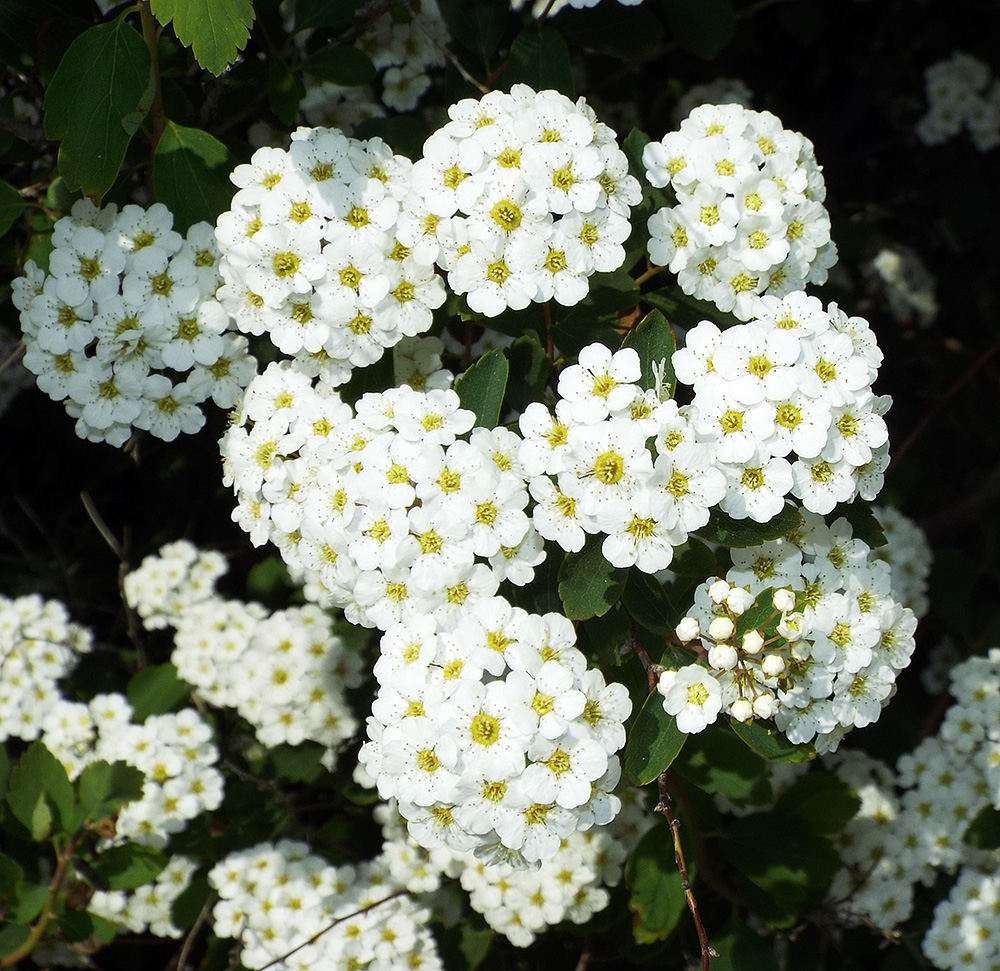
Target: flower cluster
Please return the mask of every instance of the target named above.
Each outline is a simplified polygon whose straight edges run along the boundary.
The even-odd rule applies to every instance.
[[[684,347],[673,355],[678,381],[694,386],[695,396],[686,413],[690,435],[711,445],[716,464],[725,472],[727,487],[719,506],[731,516],[766,522],[781,510],[786,494],[793,493],[807,510],[825,514],[858,495],[872,501],[881,489],[883,472],[888,463],[888,431],[883,417],[892,399],[871,393],[883,357],[868,323],[860,317],[849,317],[832,303],[825,311],[820,301],[799,291],[780,299],[768,295],[748,303],[753,321],[723,330],[705,320],[687,334]]]
[[[929,607],[927,592],[932,560],[932,553],[925,534],[915,522],[893,507],[873,506],[872,510],[883,530],[886,543],[873,551],[873,558],[886,561],[891,569],[892,590],[894,599],[911,609],[919,620],[927,614]]]
[[[192,686],[201,698],[217,707],[234,707],[253,728],[262,745],[297,744],[308,739],[328,747],[323,764],[332,769],[339,746],[354,734],[357,724],[344,699],[345,688],[357,687],[361,680],[360,661],[330,629],[330,617],[312,605],[268,613],[262,606],[224,599],[214,592],[214,581],[225,569],[225,560],[217,554],[199,551],[186,541],[166,545],[157,555],[145,558],[139,569],[127,575],[124,584],[127,601],[143,618],[147,630],[171,625],[176,630],[171,658],[180,678]]]
[[[13,302],[19,310],[26,349],[23,365],[37,377],[38,386],[77,419],[76,432],[82,438],[122,446],[137,428],[170,442],[182,433],[196,433],[206,421],[200,405],[210,397],[219,408],[232,408],[257,367],[242,336],[229,333],[230,319],[214,297],[221,280],[218,270],[219,254],[211,227],[206,222],[193,225],[184,238],[173,229],[173,214],[160,203],[144,209],[136,205],[98,209],[86,198],[55,224],[48,273],[28,261],[24,275],[13,283]]]
[[[447,270],[450,289],[465,295],[471,309],[493,318],[506,308],[523,309],[532,301],[574,305],[588,293],[591,273],[616,269],[625,261],[623,243],[630,233],[629,212],[642,196],[638,181],[628,174],[628,160],[615,141],[615,133],[597,117],[582,98],[575,103],[553,90],[537,92],[523,84],[514,84],[509,94],[496,90],[479,100],[467,99],[449,107],[450,120],[424,143],[423,156],[414,166],[413,183],[442,243],[439,263]]]
[[[846,518],[827,526],[820,516],[805,512],[802,526],[781,539],[756,547],[732,550],[733,565],[724,579],[712,579],[697,589],[692,613],[678,625],[677,636],[684,644],[699,639],[708,665],[692,664],[662,674],[658,685],[666,712],[676,716],[680,730],[698,732],[724,711],[740,721],[771,718],[793,743],[813,741],[819,751],[833,751],[848,730],[873,723],[894,691],[896,674],[910,662],[917,618],[894,595],[889,565],[873,556],[868,545],[856,537]]]
[[[974,145],[981,152],[988,151],[1000,143],[1000,79],[994,77],[988,65],[973,56],[957,51],[950,59],[937,62],[925,69],[925,86],[928,110],[916,125],[917,137],[926,145],[938,145],[959,134],[964,126],[967,130]]]
[[[413,212],[418,203],[411,185],[411,161],[393,153],[381,139],[351,140],[335,129],[301,128],[292,133],[290,149],[259,148],[248,163],[236,167],[231,177],[238,188],[229,210],[220,216],[215,233],[223,254],[219,268],[224,282],[217,297],[241,330],[256,335],[266,333],[280,351],[295,358],[304,374],[321,375],[332,385],[344,383],[353,367],[371,364],[402,338],[424,332],[431,325],[432,313],[445,299],[444,283],[433,272],[438,246],[423,217]]]
[[[696,108],[702,105],[738,104],[750,109],[753,96],[753,92],[741,78],[718,77],[706,83],[692,85],[679,99],[672,112],[672,118],[678,126]]]
[[[80,655],[92,651],[93,636],[90,631],[72,622],[64,605],[57,601],[45,601],[37,594],[12,599],[0,596],[0,741],[12,737],[30,741],[39,736],[45,716],[61,695],[57,682],[72,670]]]
[[[928,327],[938,314],[935,279],[919,256],[907,247],[898,245],[881,249],[867,269],[870,276],[874,279],[884,295],[893,316],[902,323],[915,321],[920,327]]]
[[[744,320],[749,318],[753,295],[766,293],[779,297],[813,283],[822,284],[837,257],[835,244],[830,239],[830,218],[824,206],[825,185],[810,141],[801,134],[784,129],[776,116],[734,105],[700,105],[681,123],[680,129],[646,145],[643,155],[647,178],[654,187],[672,187],[678,204],[660,209],[648,221],[650,259],[669,268],[685,293],[710,301]]]
[[[955,703],[948,709],[937,733],[924,739],[913,751],[900,757],[894,770],[875,760],[858,755],[836,771],[854,785],[862,799],[862,807],[837,840],[844,864],[829,893],[845,913],[889,930],[912,915],[916,884],[932,885],[941,871],[959,874],[946,899],[939,901],[921,947],[926,956],[938,969],[995,968],[1000,961],[1000,865],[996,849],[977,849],[977,840],[969,838],[970,825],[981,812],[994,817],[1000,799],[1000,649],[993,648],[986,657],[970,658],[953,669],[951,688]]]
[[[236,938],[241,944],[240,963],[248,969],[272,967],[280,971],[311,971],[316,968],[364,968],[368,971],[395,971],[400,968],[439,971],[443,966],[428,924],[430,913],[416,902],[394,876],[385,855],[356,866],[334,866],[310,852],[308,844],[283,839],[230,853],[211,870],[208,880],[220,897],[211,912],[216,936]]]

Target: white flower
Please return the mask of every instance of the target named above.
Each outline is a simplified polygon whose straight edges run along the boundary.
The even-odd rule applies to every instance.
[[[718,681],[699,665],[687,665],[679,670],[662,672],[656,686],[663,697],[663,707],[668,714],[676,716],[678,728],[687,735],[699,732],[716,720],[722,706],[722,691]]]

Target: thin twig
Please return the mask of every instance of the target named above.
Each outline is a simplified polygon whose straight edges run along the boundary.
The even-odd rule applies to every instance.
[[[14,364],[24,356],[26,348],[22,339],[8,357],[0,365],[0,374],[2,374],[6,369]]]
[[[211,894],[203,906],[195,922],[185,937],[184,941],[175,961],[171,962],[177,971],[185,971],[194,942],[203,927],[207,922],[214,902]]]
[[[124,555],[121,544],[111,531],[99,513],[89,493],[82,491],[79,496],[92,522],[120,562],[124,562]]]
[[[546,300],[543,304],[543,311],[546,339],[546,348],[547,356],[550,366],[554,363],[554,344],[551,332],[551,321],[550,302]]]
[[[419,29],[424,32],[433,45],[447,58],[466,81],[474,86],[483,94],[489,93],[491,89],[471,75],[458,60],[454,53],[444,46],[413,9],[411,0],[404,0],[404,4],[412,19]]]

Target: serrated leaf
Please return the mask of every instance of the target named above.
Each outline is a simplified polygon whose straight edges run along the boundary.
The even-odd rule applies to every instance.
[[[44,102],[44,132],[49,139],[61,139],[58,157],[59,171],[67,186],[101,198],[117,178],[130,141],[149,109],[155,88],[155,77],[148,51],[139,34],[122,17],[112,22],[91,28],[75,39],[64,55],[46,91]]]
[[[647,944],[666,939],[673,932],[686,906],[682,881],[674,858],[673,841],[665,826],[654,827],[645,834],[626,864],[625,875],[630,890],[629,907],[633,914],[633,936],[636,943]],[[690,854],[686,854],[689,881],[694,879],[694,866]]]
[[[831,834],[839,832],[861,807],[861,801],[850,785],[832,773],[820,771],[811,771],[799,779],[776,800],[773,811],[803,819],[818,833]]]
[[[977,814],[970,823],[964,833],[963,840],[966,844],[982,850],[992,850],[1000,847],[1000,812],[991,805],[986,805]]]
[[[498,422],[509,373],[509,363],[501,350],[491,350],[477,361],[461,376],[456,380],[454,387],[463,408],[473,412],[476,416],[475,426],[494,428]]]
[[[247,0],[150,0],[150,10],[161,25],[172,24],[175,35],[183,46],[191,48],[198,64],[218,77],[235,60],[238,54],[246,45],[255,16],[252,4]]]
[[[147,668],[132,677],[126,688],[126,696],[133,709],[133,719],[137,722],[144,722],[150,715],[168,713],[177,706],[188,694],[188,686],[178,678],[176,667],[171,662]]]
[[[518,34],[513,41],[502,80],[505,89],[516,83],[525,83],[537,91],[556,89],[571,98],[576,98],[568,47],[561,34],[549,25],[539,29],[531,27]]]
[[[623,597],[623,603],[633,618],[650,631],[665,637],[673,636],[677,621],[677,612],[671,603],[665,587],[655,577],[638,570],[632,570],[629,574]]]
[[[235,189],[228,176],[236,164],[236,160],[224,144],[205,131],[179,125],[168,119],[154,153],[152,179],[157,201],[166,205],[174,215],[174,227],[183,235],[195,222],[206,221],[214,224],[218,216],[229,208]]]
[[[676,718],[668,714],[663,707],[663,696],[657,691],[652,691],[648,696],[629,734],[625,749],[624,766],[626,775],[637,784],[644,785],[653,781],[672,764],[685,744],[688,736],[677,727]]]
[[[705,60],[713,59],[731,40],[735,31],[735,16],[730,0],[664,0],[663,5],[665,17],[679,44]]]
[[[601,549],[602,541],[600,537],[588,536],[585,546],[580,552],[567,554],[559,570],[559,594],[566,616],[572,620],[584,620],[605,614],[620,598],[625,587],[628,571],[613,567],[604,556]]]
[[[769,760],[793,762],[804,762],[812,760],[816,754],[814,746],[810,743],[793,744],[771,721],[754,720],[744,723],[731,719],[731,730],[753,751]]]
[[[89,819],[94,820],[115,815],[126,803],[141,799],[145,777],[142,771],[123,762],[108,763],[102,759],[88,764],[77,781],[80,807]]]
[[[376,74],[376,69],[368,54],[356,47],[348,46],[340,46],[319,51],[307,59],[303,65],[303,70],[322,80],[346,87],[362,86],[373,80]]]
[[[101,853],[93,863],[93,868],[104,884],[111,890],[130,890],[146,884],[155,879],[167,864],[168,859],[163,853],[148,846],[134,843],[125,843],[108,849]]]
[[[24,209],[25,203],[16,189],[5,181],[0,181],[0,236],[7,232]]]
[[[652,310],[626,337],[622,347],[631,347],[638,353],[642,367],[639,386],[644,389],[653,389],[659,386],[662,397],[673,397],[676,384],[672,358],[676,348],[676,339],[665,317],[657,310]],[[658,370],[662,378],[662,383],[657,381]]]
[[[766,542],[780,538],[801,525],[802,519],[800,510],[790,503],[786,503],[783,510],[766,523],[758,523],[750,519],[738,520],[732,518],[717,507],[711,510],[708,524],[695,532],[697,536],[707,541],[723,546],[739,548],[747,548],[760,545]]]

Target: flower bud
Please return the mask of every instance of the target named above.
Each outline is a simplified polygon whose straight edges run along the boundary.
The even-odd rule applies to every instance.
[[[773,695],[769,694],[761,694],[753,701],[753,712],[755,716],[763,719],[770,718],[774,715],[777,709],[777,704]]]
[[[709,649],[708,656],[708,662],[714,668],[727,671],[732,669],[736,664],[738,659],[738,655],[735,649],[729,644],[718,644]]]
[[[782,657],[776,654],[772,654],[764,658],[761,667],[764,673],[770,677],[777,677],[782,674],[785,668],[785,663]]]
[[[714,603],[719,604],[723,602],[727,597],[731,588],[730,584],[726,581],[720,579],[710,586],[708,592],[711,599]]]
[[[775,589],[773,597],[774,608],[784,613],[794,610],[795,606],[795,594],[789,589]]]
[[[711,622],[709,628],[709,636],[716,641],[725,641],[733,635],[734,631],[734,623],[727,617],[716,617]]]
[[[742,639],[742,648],[744,652],[752,655],[756,654],[763,648],[764,640],[759,631],[754,630],[745,633]]]
[[[741,587],[733,587],[726,598],[727,605],[734,614],[739,615],[751,606],[755,598],[749,591]]]
[[[753,709],[750,702],[744,698],[739,698],[730,706],[730,712],[734,718],[741,722],[748,722],[753,716]]]
[[[686,616],[680,621],[675,630],[676,636],[683,644],[700,637],[700,626],[698,621],[695,617]]]

